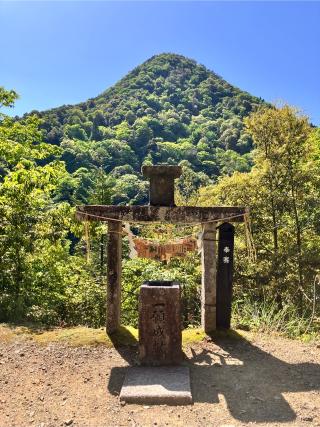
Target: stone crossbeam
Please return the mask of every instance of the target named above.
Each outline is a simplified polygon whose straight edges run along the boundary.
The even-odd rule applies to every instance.
[[[77,207],[76,215],[78,220],[103,221],[116,220],[126,222],[133,222],[146,223],[153,222],[176,223],[203,223],[213,221],[244,222],[244,214],[248,212],[247,208],[243,207],[203,207],[181,206],[174,207],[162,206],[125,206],[103,205],[86,205]]]

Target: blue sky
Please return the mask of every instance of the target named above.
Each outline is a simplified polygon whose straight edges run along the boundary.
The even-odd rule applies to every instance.
[[[178,53],[196,60],[222,76],[228,81],[242,89],[270,101],[282,100],[299,107],[312,118],[313,123],[320,125],[320,2],[184,2],[180,1],[118,2],[9,2],[0,2],[0,85],[17,90],[21,97],[12,113],[20,115],[33,109],[41,110],[66,104],[76,103],[97,95],[110,86],[132,69],[153,55],[164,52]]]

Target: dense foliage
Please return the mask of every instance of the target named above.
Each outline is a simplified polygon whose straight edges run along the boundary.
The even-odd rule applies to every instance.
[[[59,149],[42,141],[39,118],[31,115],[24,120],[18,122],[1,114],[0,121],[0,145],[2,178],[0,184],[0,236],[1,240],[0,253],[0,320],[30,320],[56,324],[65,321],[75,322],[79,321],[99,324],[101,313],[98,296],[101,292],[101,285],[83,261],[82,256],[70,256],[70,231],[77,232],[77,226],[73,220],[72,207],[67,202],[54,203],[54,197],[58,191],[60,181],[68,175],[64,163],[53,158],[59,156]],[[13,103],[16,94],[2,90],[0,94],[0,104]]]
[[[44,112],[35,112],[43,121],[41,125],[46,142],[60,146],[67,169],[78,182],[90,178],[91,172],[98,168],[118,179],[111,201],[117,204],[139,204],[147,202],[147,188],[140,174],[142,163],[155,164],[163,163],[176,164],[183,161],[185,168],[195,172],[193,187],[198,187],[208,182],[214,182],[220,174],[231,174],[235,171],[249,171],[251,166],[252,137],[244,129],[242,119],[264,102],[260,99],[256,98],[234,87],[206,68],[185,57],[171,54],[161,54],[153,57],[135,69],[115,85],[97,97],[77,105],[60,107]],[[64,187],[64,198],[72,199],[76,190],[70,183]],[[81,193],[81,200],[86,201],[85,194]]]
[[[245,121],[246,128],[253,138],[255,145],[253,156],[254,166],[249,173],[235,173],[230,177],[221,178],[217,185],[201,189],[200,199],[204,205],[220,204],[250,206],[252,221],[252,230],[257,252],[257,262],[250,262],[247,257],[244,239],[239,235],[236,256],[236,293],[239,298],[245,300],[249,295],[252,301],[260,300],[275,303],[280,310],[289,305],[300,316],[306,315],[319,316],[319,296],[320,244],[320,137],[319,130],[312,129],[306,117],[300,115],[292,108],[285,106],[278,109],[263,109],[251,115]]]
[[[192,61],[178,55],[163,54],[154,57],[135,69],[117,84],[98,97],[76,106],[66,106],[16,119],[0,114],[0,321],[25,320],[38,321],[50,324],[83,324],[100,327],[105,321],[106,256],[106,225],[90,223],[85,237],[84,224],[74,221],[75,204],[141,204],[147,201],[148,184],[140,175],[141,164],[178,163],[183,166],[183,174],[176,184],[177,204],[222,205],[250,206],[253,236],[257,253],[257,261],[248,259],[243,225],[237,225],[235,279],[235,322],[242,327],[271,328],[297,335],[307,330],[319,328],[320,212],[320,132],[295,110],[287,106],[276,108],[231,86],[218,76]],[[139,285],[146,279],[170,278],[178,280],[182,286],[184,325],[197,325],[200,320],[200,294],[201,276],[199,255],[191,254],[184,259],[172,259],[168,265],[145,259],[128,259],[128,243],[125,237],[123,241],[123,263],[122,322],[137,325],[137,297]],[[137,227],[135,231],[144,237],[166,239],[197,231],[166,226]],[[12,106],[17,96],[15,92],[0,88],[0,106]]]

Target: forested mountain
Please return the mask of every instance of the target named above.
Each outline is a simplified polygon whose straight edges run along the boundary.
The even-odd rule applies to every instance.
[[[297,336],[312,330],[319,334],[319,301],[320,193],[320,130],[313,128],[307,117],[288,105],[276,108],[233,87],[216,75],[192,61],[180,56],[165,54],[154,57],[134,70],[116,85],[98,97],[76,106],[66,106],[37,114],[15,119],[1,113],[1,107],[13,106],[18,94],[14,91],[0,88],[0,321],[25,320],[54,324],[81,324],[99,326],[105,323],[106,243],[106,226],[98,223],[84,224],[75,220],[75,205],[84,203],[115,204],[146,203],[149,183],[141,177],[140,168],[143,163],[181,163],[184,172],[177,182],[177,203],[205,206],[249,206],[251,225],[247,221],[247,233],[240,224],[237,231],[234,278],[234,310],[241,325],[273,329]],[[199,256],[195,252],[181,259],[173,258],[167,266],[148,259],[128,259],[128,243],[124,237],[122,294],[123,324],[137,324],[139,287],[146,280],[170,279],[181,283],[184,325],[198,325],[200,321],[201,270]],[[142,226],[136,225],[133,232],[142,237],[169,243],[175,237],[190,234],[190,229],[166,225]]]
[[[112,184],[111,203],[145,203],[147,194],[146,185],[140,174],[141,165],[165,163],[174,164],[182,162],[193,189],[213,181],[221,174],[231,174],[235,171],[248,171],[251,167],[250,151],[252,147],[251,137],[243,130],[242,119],[264,101],[231,85],[216,74],[193,61],[182,56],[171,54],[161,54],[151,58],[136,68],[116,84],[98,96],[80,104],[64,106],[42,112],[36,112],[43,120],[42,126],[45,136],[45,141],[55,145],[60,145],[62,149],[62,157],[75,182],[64,183],[61,198],[71,201],[88,201],[88,187],[94,187],[93,183],[97,178],[97,170],[116,179]]]

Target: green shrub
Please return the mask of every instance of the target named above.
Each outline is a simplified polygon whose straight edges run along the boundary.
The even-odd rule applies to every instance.
[[[246,296],[242,299],[238,299],[233,302],[233,327],[240,329],[251,330],[268,333],[277,332],[292,338],[296,338],[308,333],[317,333],[316,329],[309,314],[299,315],[297,307],[292,304],[286,304],[281,307],[273,300],[268,300],[258,301]]]
[[[147,280],[174,280],[179,282],[181,286],[182,312],[183,326],[194,325],[199,325],[200,321],[200,273],[198,257],[194,254],[190,254],[184,259],[172,259],[168,265],[149,259],[137,258],[130,260],[125,260],[123,264],[122,279],[122,323],[126,325],[138,326],[138,302],[139,290],[142,283]]]

